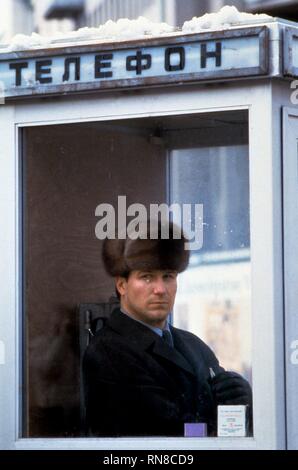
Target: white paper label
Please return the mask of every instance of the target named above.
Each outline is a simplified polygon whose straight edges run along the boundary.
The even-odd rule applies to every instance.
[[[219,405],[218,408],[218,437],[246,437],[246,405]]]

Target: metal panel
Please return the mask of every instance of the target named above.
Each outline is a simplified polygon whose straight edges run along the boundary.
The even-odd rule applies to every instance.
[[[4,86],[4,95],[7,100],[22,97],[44,96],[79,92],[167,85],[185,82],[195,82],[269,75],[269,29],[265,26],[261,27],[247,28],[196,34],[138,41],[121,42],[114,46],[110,44],[95,44],[21,52],[0,55],[0,72]]]
[[[284,75],[287,76],[294,77],[298,76],[298,30],[292,28],[286,27],[284,33],[284,62],[283,66],[284,70]]]
[[[2,222],[0,233],[0,282],[1,286],[0,301],[0,340],[3,354],[0,363],[0,449],[11,449],[16,436],[17,408],[19,389],[17,385],[17,379],[19,371],[17,367],[18,361],[18,346],[19,332],[17,319],[19,284],[17,267],[18,259],[18,227],[15,208],[19,209],[16,190],[17,168],[13,155],[15,150],[14,111],[14,106],[5,107],[0,105],[0,138],[1,142],[0,155],[0,217]]]
[[[254,427],[254,435],[260,449],[285,449],[284,374],[283,321],[282,270],[282,232],[281,189],[280,150],[279,145],[281,124],[280,116],[277,112],[273,113],[274,98],[272,94],[272,84],[268,84],[255,89],[249,115],[250,119],[249,145],[250,153],[250,186],[251,234],[252,288],[252,324],[253,334],[252,353],[253,357]]]
[[[298,449],[298,412],[297,401],[298,379],[298,291],[298,239],[297,235],[298,217],[298,110],[286,108],[283,111],[283,173],[284,219],[284,273],[285,295],[285,331],[286,363],[286,399],[287,421],[287,446],[289,450]]]

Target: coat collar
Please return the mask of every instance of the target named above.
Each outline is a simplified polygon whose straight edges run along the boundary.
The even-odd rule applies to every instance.
[[[120,335],[128,338],[131,344],[133,344],[139,348],[144,349],[148,349],[155,340],[158,335],[141,323],[136,321],[132,318],[125,314],[121,312],[121,310],[117,308],[112,313],[108,321],[107,320],[107,325]]]
[[[149,350],[155,355],[160,356],[175,364],[177,366],[185,370],[194,376],[194,371],[192,367],[182,354],[176,349],[170,347],[154,332],[149,328],[126,315],[121,312],[120,309],[115,309],[112,313],[108,321],[108,326],[119,334],[128,338],[131,344],[133,344],[140,349],[145,350]],[[174,343],[177,336],[177,330],[172,328],[170,330],[175,333]]]

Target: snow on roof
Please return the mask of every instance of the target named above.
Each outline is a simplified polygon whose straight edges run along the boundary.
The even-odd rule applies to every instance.
[[[190,33],[201,32],[205,30],[215,30],[229,27],[233,25],[247,23],[252,23],[258,21],[268,21],[271,17],[266,14],[254,14],[243,12],[239,12],[235,6],[224,6],[219,12],[215,13],[208,13],[200,17],[195,17],[191,20],[184,23],[182,30],[185,33]]]
[[[251,23],[262,20],[267,22],[271,17],[265,14],[252,14],[239,12],[235,6],[224,6],[219,12],[206,14],[201,17],[194,17],[191,21],[186,21],[180,30],[165,23],[155,23],[141,16],[137,20],[121,19],[115,22],[110,20],[96,28],[91,28],[85,27],[72,32],[64,33],[57,33],[57,35],[52,37],[44,37],[36,33],[29,36],[18,34],[14,37],[9,45],[0,45],[0,52],[9,52],[25,50],[56,47],[63,44],[76,43],[81,43],[87,41],[98,41],[105,42],[138,39],[146,37],[157,37],[175,34],[185,34],[227,28],[238,24]]]
[[[52,37],[44,37],[36,33],[32,33],[32,35],[28,36],[21,34],[14,36],[9,45],[5,45],[3,50],[0,45],[0,52],[5,52],[25,50],[39,48],[56,47],[62,43],[71,43],[97,40],[104,41],[113,41],[137,39],[137,38],[151,36],[160,36],[174,32],[175,28],[165,23],[154,23],[142,16],[135,20],[131,20],[124,18],[115,22],[110,20],[96,28],[91,28],[87,27],[81,28],[76,31],[65,33],[58,33]]]

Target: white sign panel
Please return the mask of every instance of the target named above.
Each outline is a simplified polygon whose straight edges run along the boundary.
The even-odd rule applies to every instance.
[[[124,88],[174,83],[185,81],[194,81],[262,75],[268,73],[268,62],[266,45],[268,32],[265,27],[258,27],[212,33],[207,33],[167,38],[116,44],[115,48],[109,44],[103,44],[84,46],[75,46],[53,50],[31,51],[0,56],[0,78],[6,99],[16,97],[43,95],[99,89]]]

